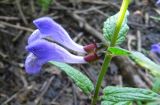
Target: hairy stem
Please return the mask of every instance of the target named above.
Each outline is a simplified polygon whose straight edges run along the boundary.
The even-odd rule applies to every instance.
[[[95,92],[94,90],[94,95],[92,99],[91,105],[96,105],[99,94],[99,91],[104,77],[108,69],[110,62],[112,58],[112,55],[109,55],[107,50],[106,52],[103,64],[102,63],[101,71],[100,71],[96,85]],[[114,34],[112,38],[111,45],[108,47],[112,46],[110,47],[114,47],[116,43],[119,32],[121,28],[121,26],[123,22],[125,15],[126,12],[129,4],[130,0],[123,0],[122,4],[118,18],[118,20],[117,20]]]

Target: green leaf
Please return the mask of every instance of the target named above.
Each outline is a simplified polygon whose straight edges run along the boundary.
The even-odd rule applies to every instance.
[[[123,49],[119,47],[109,47],[108,50],[110,52],[114,55],[123,56],[129,55],[131,53],[127,50]]]
[[[103,101],[102,100],[101,105],[113,105],[117,102],[107,101]]]
[[[53,1],[54,0],[38,0],[39,5],[41,6],[43,10],[48,10],[49,6]]]
[[[110,44],[115,31],[116,24],[118,17],[119,13],[116,14],[108,18],[104,23],[103,30],[103,34],[105,38],[109,43]],[[118,38],[116,44],[117,45],[121,44],[125,39],[127,33],[129,29],[128,25],[127,24],[127,18],[129,14],[129,13],[127,10],[125,18],[122,24],[120,31],[118,35]]]
[[[132,105],[132,102],[127,101],[121,102],[115,102],[107,101],[103,101],[102,100],[101,105]]]
[[[160,21],[160,17],[152,16],[149,17],[155,20]]]
[[[104,94],[102,98],[105,101],[109,101],[116,102],[123,101],[121,102],[126,101],[146,101],[144,102],[150,101],[154,101],[158,99],[159,97],[160,99],[160,96],[156,93],[150,90],[138,88],[121,87],[117,87],[110,86],[106,87],[103,91],[103,95]]]
[[[152,102],[150,102],[145,105],[160,105],[160,100]]]
[[[159,93],[160,93],[160,77],[156,77],[154,81],[154,83],[152,89],[154,92]]]
[[[132,51],[130,55],[129,55],[132,60],[139,65],[144,68],[148,70],[152,75],[156,76],[160,76],[160,65],[157,64],[152,61],[143,54],[139,52],[134,51],[133,53]]]
[[[85,94],[88,94],[94,90],[94,86],[90,79],[82,73],[76,69],[67,64],[58,62],[57,62],[52,61],[48,62],[58,67],[68,75],[76,84]]]

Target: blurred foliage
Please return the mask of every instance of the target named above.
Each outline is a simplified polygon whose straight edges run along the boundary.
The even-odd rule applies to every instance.
[[[149,17],[157,21],[160,21],[160,17],[152,16]]]
[[[38,0],[38,4],[41,6],[44,11],[47,11],[49,7],[54,1],[55,0]]]
[[[152,61],[143,54],[139,52],[135,51],[132,51],[130,55],[129,54],[130,57],[135,63],[149,71],[152,75],[156,77],[156,76],[159,77],[160,75],[160,65],[157,64]]]
[[[160,77],[156,77],[154,81],[154,83],[152,89],[154,92],[159,93],[160,93]]]

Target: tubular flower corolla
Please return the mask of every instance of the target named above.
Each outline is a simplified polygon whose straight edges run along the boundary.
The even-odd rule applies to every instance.
[[[76,43],[71,39],[66,31],[57,23],[50,18],[48,17],[45,17],[41,18],[34,20],[34,24],[36,25],[38,29],[34,31],[31,35],[28,40],[28,46],[27,44],[26,49],[29,53],[30,52],[26,59],[25,64],[25,68],[26,72],[30,74],[34,74],[39,72],[43,64],[44,64],[50,61],[54,61],[68,63],[74,64],[75,63],[85,63],[94,61],[98,59],[99,58],[97,54],[95,52],[96,46],[97,48],[96,44],[91,44],[86,46],[82,46]],[[77,52],[84,53],[90,52],[93,50],[94,53],[89,54],[85,56],[80,56],[74,55],[67,51],[64,47],[68,48]],[[52,41],[46,39],[46,38],[50,38]]]
[[[60,44],[71,50],[83,53],[86,53],[87,51],[84,46],[80,45],[76,43],[71,39],[69,35],[63,27],[50,18],[48,17],[44,17],[37,19],[33,21],[33,22],[38,29],[38,30],[35,31],[35,33],[33,33],[31,39],[28,40],[32,40],[37,39],[34,37],[41,37],[39,38],[47,37],[51,38],[51,39]],[[36,35],[34,34],[38,34],[38,36]]]

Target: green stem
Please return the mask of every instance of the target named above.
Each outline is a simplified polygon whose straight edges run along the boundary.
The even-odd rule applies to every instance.
[[[116,23],[115,32],[111,42],[111,45],[109,46],[114,47],[115,46],[119,32],[121,28],[121,26],[123,22],[127,9],[130,2],[130,0],[123,0],[120,10],[117,22]]]
[[[99,95],[99,91],[102,83],[102,81],[108,69],[110,62],[112,58],[112,55],[109,55],[107,50],[106,52],[103,64],[102,63],[102,67],[99,75],[98,78],[96,85],[95,92],[94,91],[94,96],[93,96],[91,105],[96,105],[97,100]],[[119,32],[121,28],[121,26],[123,22],[125,15],[126,12],[129,4],[130,0],[123,0],[122,4],[118,18],[116,25],[114,34],[112,39],[111,44],[109,47],[112,46],[110,47],[114,47],[116,43]]]
[[[101,86],[101,84],[106,72],[110,62],[112,58],[112,56],[107,54],[106,53],[104,61],[102,65],[101,71],[98,77],[98,79],[96,85],[95,91],[94,94],[91,105],[96,105],[97,99],[98,99],[99,91],[99,90]]]

